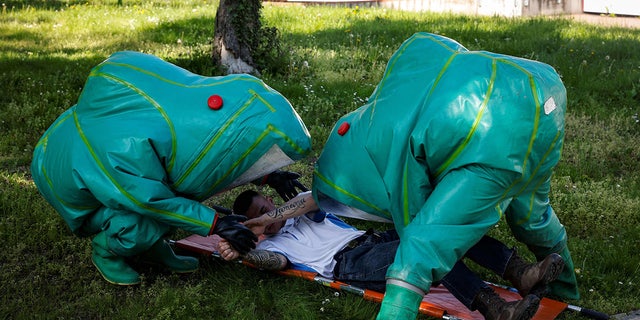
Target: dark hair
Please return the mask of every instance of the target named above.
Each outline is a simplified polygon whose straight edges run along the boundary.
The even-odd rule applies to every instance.
[[[259,193],[253,190],[246,190],[237,196],[233,204],[233,210],[232,208],[233,213],[245,216],[247,212],[253,201],[253,197],[259,196]]]

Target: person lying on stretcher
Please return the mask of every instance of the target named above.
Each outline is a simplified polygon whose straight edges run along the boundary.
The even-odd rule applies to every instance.
[[[255,248],[243,256],[233,249],[226,240],[220,241],[218,251],[224,260],[242,259],[259,268],[270,270],[281,270],[289,268],[316,272],[324,277],[331,278],[356,286],[381,292],[385,291],[385,278],[387,269],[392,263],[400,240],[395,230],[380,232],[359,230],[346,223],[333,214],[321,211],[315,202],[311,192],[303,192],[277,209],[272,199],[250,189],[238,195],[233,206],[233,213],[250,218],[243,224],[259,236],[266,236]],[[466,253],[466,257],[511,282],[524,299],[507,303],[461,261],[457,262],[449,273],[440,281],[455,297],[471,310],[478,310],[487,319],[530,319],[535,315],[541,298],[545,293],[547,283],[556,279],[564,267],[564,262],[560,255],[554,253],[535,264],[528,263],[501,242],[485,235],[481,240]]]

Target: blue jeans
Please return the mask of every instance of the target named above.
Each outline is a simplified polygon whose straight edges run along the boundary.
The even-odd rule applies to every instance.
[[[355,248],[348,248],[336,254],[333,258],[338,262],[334,268],[334,279],[365,289],[376,290],[374,291],[384,292],[386,287],[386,273],[389,266],[393,263],[399,243],[399,236],[395,230],[389,230],[382,233],[370,235]]]
[[[334,279],[362,288],[384,292],[386,287],[386,270],[393,262],[399,242],[399,238],[395,230],[390,230],[376,236],[372,235],[357,247],[341,251],[335,257],[337,263],[334,269]],[[456,263],[452,269],[440,282],[462,303],[472,311],[472,303],[476,295],[484,288],[489,286],[467,267],[461,260]],[[481,266],[491,270],[498,275],[502,276],[514,250],[507,247],[501,242],[485,235],[481,240],[468,251],[465,256]],[[435,281],[434,286],[439,285]]]
[[[464,257],[476,262],[479,265],[494,272],[496,274],[502,277],[506,269],[508,263],[514,253],[514,249],[510,249],[501,242],[493,238],[487,236],[483,236],[480,241],[468,250]],[[484,288],[489,286],[474,273],[460,260],[456,263],[452,269],[440,282],[462,303],[471,310],[476,310],[472,306],[473,298]]]

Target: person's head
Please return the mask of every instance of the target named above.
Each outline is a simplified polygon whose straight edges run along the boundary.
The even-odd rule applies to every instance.
[[[237,196],[233,204],[233,213],[236,214],[245,216],[250,219],[256,218],[266,213],[275,209],[276,207],[272,199],[261,194],[253,190],[247,190]],[[266,226],[264,233],[266,235],[271,235],[277,233],[284,225],[286,221],[279,221]]]

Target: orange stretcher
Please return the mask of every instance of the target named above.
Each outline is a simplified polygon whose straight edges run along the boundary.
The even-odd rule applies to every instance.
[[[460,302],[443,286],[432,287],[421,303],[419,312],[430,317],[452,320],[483,320],[483,316],[477,311],[470,311]],[[352,293],[361,296],[366,300],[381,303],[384,293],[371,290],[358,288],[354,286],[321,276],[313,272],[290,269],[275,272],[287,276],[292,276],[316,282],[339,291]],[[533,320],[547,320],[554,319],[565,310],[571,310],[593,319],[609,319],[608,315],[589,309],[585,309],[559,301],[547,298],[543,298]],[[172,244],[179,248],[209,256],[218,256],[216,249],[220,237],[216,235],[205,237],[196,234],[177,241],[172,241]],[[520,295],[512,289],[495,284],[489,283],[500,296],[507,301],[512,301],[521,299]],[[253,267],[249,264],[244,264]]]

